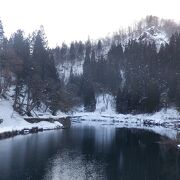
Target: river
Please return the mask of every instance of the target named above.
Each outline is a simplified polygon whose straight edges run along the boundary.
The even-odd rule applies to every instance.
[[[62,130],[49,131],[36,134],[31,134],[24,136],[18,136],[13,138],[5,139],[0,141],[0,180],[102,180],[173,180],[180,180],[180,151],[172,145],[163,145],[159,142],[166,138],[147,130],[143,130],[122,128],[118,128],[110,126],[99,126],[85,125],[74,123],[70,129]]]

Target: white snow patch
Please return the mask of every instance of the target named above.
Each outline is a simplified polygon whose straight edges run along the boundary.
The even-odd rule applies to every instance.
[[[83,74],[83,67],[84,61],[75,60],[73,61],[66,61],[63,63],[58,65],[57,67],[57,71],[61,80],[62,80],[66,83],[67,83],[70,77],[71,73],[76,76],[79,76]]]
[[[137,38],[135,38],[139,41],[146,41],[152,43],[154,42],[155,43],[158,50],[159,50],[162,44],[164,45],[169,42],[167,34],[163,31],[158,29],[157,27],[153,26],[151,27],[146,30]]]
[[[123,88],[125,84],[126,81],[125,76],[125,72],[122,70],[120,70],[121,80],[122,78],[121,87]]]
[[[109,114],[113,114],[115,113],[115,109],[114,104],[115,106],[115,101],[113,96],[109,94],[101,94],[97,96],[96,99],[96,112]]]

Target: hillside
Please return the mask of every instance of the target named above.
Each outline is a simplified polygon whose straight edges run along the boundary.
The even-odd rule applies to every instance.
[[[5,97],[10,88],[14,86],[14,93],[12,96],[12,101],[13,109],[21,115],[34,116],[34,111],[43,109],[43,113],[47,112],[55,115],[59,112],[69,112],[75,109],[81,109],[81,111],[96,112],[109,112],[127,114],[131,114],[154,113],[164,108],[179,107],[179,82],[177,77],[179,73],[179,47],[180,35],[175,32],[179,32],[180,25],[171,20],[166,20],[158,18],[154,16],[148,16],[124,30],[120,30],[112,35],[95,41],[89,39],[85,42],[73,42],[69,45],[63,43],[61,47],[58,46],[53,49],[49,49],[43,27],[38,31],[34,32],[31,37],[25,37],[23,31],[19,30],[8,40],[2,32],[1,38],[5,41],[1,44],[0,57],[0,69],[1,73],[0,82],[0,97]]]
[[[154,16],[148,16],[144,19],[143,19],[137,23],[133,27],[128,27],[127,30],[121,30],[121,29],[117,32],[113,33],[113,35],[100,40],[94,41],[92,43],[92,48],[96,50],[97,52],[99,47],[100,51],[97,56],[102,56],[106,59],[107,59],[107,55],[112,45],[115,44],[117,45],[121,43],[121,44],[124,48],[127,46],[128,42],[134,40],[138,42],[150,43],[153,44],[154,42],[159,52],[161,45],[165,45],[169,43],[169,40],[172,34],[180,31],[180,26],[173,21],[171,20],[160,19]],[[66,54],[67,53],[65,58],[55,58],[57,62],[57,69],[60,79],[67,83],[69,79],[71,74],[76,75],[74,76],[79,76],[83,74],[83,67],[85,55],[85,52],[82,52],[80,58],[77,57],[72,61],[69,54],[73,45],[74,49],[74,45],[78,46],[78,42],[72,42],[71,47],[70,45],[69,50],[67,46]],[[78,53],[78,52],[77,48],[74,53]],[[83,42],[80,42],[80,46],[81,44]],[[57,57],[57,54],[54,56]]]

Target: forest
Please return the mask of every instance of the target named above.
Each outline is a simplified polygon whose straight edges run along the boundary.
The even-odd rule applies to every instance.
[[[24,34],[23,30],[19,30],[11,35],[9,39],[4,36],[3,24],[0,21],[0,97],[6,98],[7,93],[12,86],[14,90],[13,99],[13,107],[19,114],[24,115],[31,116],[34,109],[42,108],[46,111],[50,111],[54,116],[58,111],[67,112],[74,108],[83,104],[85,111],[93,112],[96,108],[96,94],[109,93],[115,98],[115,105],[117,113],[128,114],[151,113],[156,112],[163,108],[174,106],[180,109],[180,26],[174,22],[169,20],[161,20],[153,16],[148,16],[139,22],[134,26],[124,30],[114,33],[112,37],[96,40],[79,41],[73,42],[68,45],[64,43],[60,46],[53,48],[48,47],[48,43],[43,26],[27,37]],[[64,81],[60,75],[57,67],[65,62],[72,64],[78,62],[82,62],[83,73],[79,74],[71,68],[68,80]],[[147,28],[152,36],[156,30],[166,32],[168,41],[157,45],[155,41],[149,40],[146,32]]]

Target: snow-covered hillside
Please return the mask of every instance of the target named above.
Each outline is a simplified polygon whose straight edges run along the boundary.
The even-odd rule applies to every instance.
[[[152,27],[147,26],[140,30],[136,30],[128,34],[124,35],[123,39],[121,36],[122,36],[121,34],[117,34],[117,35],[112,37],[111,44],[113,43],[117,44],[120,43],[125,47],[128,43],[128,42],[132,40],[136,40],[138,42],[144,42],[151,43],[155,43],[158,51],[161,45],[166,45],[164,44],[169,43],[169,35],[166,31],[159,27],[155,26],[150,26]]]
[[[52,123],[48,122],[44,122],[34,123],[33,124],[26,122],[22,116],[21,116],[16,112],[13,109],[12,103],[10,99],[0,99],[0,133],[7,132],[9,132],[17,130],[21,130],[25,128],[32,129],[30,128],[36,127],[46,129],[54,129],[58,127],[63,127],[61,126],[63,125],[58,122]]]
[[[136,38],[139,41],[145,41],[151,43],[155,43],[157,47],[158,50],[162,44],[164,45],[169,42],[168,36],[165,31],[159,30],[157,27],[153,26],[149,28],[148,28],[142,32],[140,36]]]
[[[72,75],[78,76],[82,74],[83,74],[83,67],[84,61],[82,60],[76,60],[72,61],[66,61],[63,63],[58,64],[57,67],[57,71],[61,80],[62,80],[66,83],[67,83],[70,77],[71,73],[72,73]]]
[[[121,35],[116,34],[116,38],[113,36],[105,39],[101,39],[102,43],[102,50],[101,54],[106,58],[107,58],[108,51],[110,50],[112,44],[116,44],[121,43],[124,48],[128,43],[131,40],[135,40],[139,42],[141,41],[142,42],[155,43],[158,50],[159,50],[161,45],[163,44],[164,45],[169,42],[169,34],[166,32],[161,28],[154,26],[150,26],[152,27],[144,27],[143,30],[139,31],[138,30],[131,32],[128,36],[126,33],[126,37],[122,39]],[[66,83],[68,82],[71,72],[72,74],[77,76],[83,74],[83,68],[84,60],[80,59],[76,59],[72,61],[68,60],[67,60],[58,64],[57,67],[57,71],[61,80],[62,80]]]

